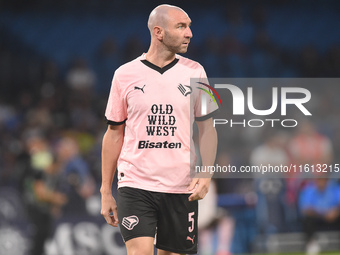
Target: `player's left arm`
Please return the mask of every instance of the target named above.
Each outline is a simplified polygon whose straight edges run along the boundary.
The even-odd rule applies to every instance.
[[[196,122],[198,127],[199,135],[199,148],[202,160],[202,167],[208,166],[212,166],[215,162],[217,147],[217,135],[215,127],[213,125],[213,121],[211,117],[209,119],[201,121]],[[204,174],[193,179],[188,189],[192,190],[196,187],[195,191],[189,196],[189,201],[198,200],[203,199],[208,192],[211,179],[212,175],[209,173],[204,173]]]

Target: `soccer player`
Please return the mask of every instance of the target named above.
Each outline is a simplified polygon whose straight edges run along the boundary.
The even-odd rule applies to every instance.
[[[194,163],[191,159],[195,152],[192,136],[193,124],[195,119],[198,127],[200,152],[203,166],[213,165],[215,159],[217,143],[217,136],[211,117],[217,107],[212,100],[201,100],[204,91],[196,88],[203,85],[198,83],[190,86],[190,78],[199,78],[203,82],[207,75],[201,65],[177,54],[186,52],[192,35],[190,27],[191,21],[187,14],[179,7],[167,5],[160,5],[151,12],[148,22],[151,38],[149,50],[136,59],[118,68],[115,72],[105,114],[108,124],[108,128],[103,138],[102,155],[102,208],[101,212],[109,225],[119,227],[126,245],[128,255],[153,255],[155,238],[159,255],[183,254],[197,254],[197,226],[198,200],[203,198],[208,191],[211,177],[192,176],[191,171],[194,167]],[[118,187],[117,204],[111,193],[112,182],[117,167],[118,169]]]

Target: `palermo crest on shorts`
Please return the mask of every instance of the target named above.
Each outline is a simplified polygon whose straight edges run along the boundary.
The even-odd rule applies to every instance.
[[[137,216],[133,215],[132,216],[124,217],[122,221],[122,224],[126,229],[131,230],[139,223],[139,218]]]

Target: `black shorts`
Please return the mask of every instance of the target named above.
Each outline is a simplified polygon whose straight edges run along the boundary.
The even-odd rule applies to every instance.
[[[118,189],[117,203],[118,215],[120,230],[124,240],[127,241],[133,238],[145,236],[155,237],[156,231],[156,247],[160,249],[176,253],[180,253],[193,254],[197,253],[197,239],[198,241],[197,231],[198,201],[189,202],[188,198],[190,194],[176,194],[155,192],[127,187],[123,187]]]

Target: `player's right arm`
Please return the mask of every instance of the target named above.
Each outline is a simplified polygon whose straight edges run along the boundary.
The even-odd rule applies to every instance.
[[[107,130],[103,137],[102,148],[102,184],[100,190],[102,199],[101,212],[108,224],[117,227],[118,223],[117,209],[116,202],[112,195],[112,184],[117,165],[118,158],[120,154],[123,143],[124,134],[124,130],[125,124],[119,125],[109,125]]]

